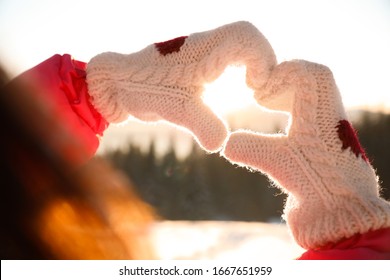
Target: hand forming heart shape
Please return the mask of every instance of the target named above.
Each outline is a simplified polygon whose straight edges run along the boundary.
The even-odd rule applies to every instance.
[[[87,80],[93,103],[109,122],[118,122],[126,119],[128,114],[145,121],[165,120],[189,129],[207,151],[218,151],[225,142],[222,154],[232,162],[264,172],[281,188],[289,194],[284,215],[295,239],[304,248],[315,249],[354,235],[390,226],[390,204],[379,197],[378,191],[379,187],[375,173],[357,139],[355,132],[347,119],[337,86],[330,70],[325,66],[301,60],[289,61],[277,65],[274,53],[266,38],[252,25],[246,22],[237,22],[213,30],[154,44],[134,54],[103,53],[92,59],[88,65]],[[246,79],[247,85],[254,90],[254,96],[258,103],[271,109],[288,111],[292,115],[287,135],[266,135],[244,131],[228,134],[225,125],[201,100],[204,83],[213,81],[232,63],[244,64],[247,68]]]

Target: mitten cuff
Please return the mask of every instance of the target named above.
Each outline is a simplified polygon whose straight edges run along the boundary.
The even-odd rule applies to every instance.
[[[118,97],[124,89],[120,88],[121,78],[118,74],[118,69],[123,69],[124,67],[123,63],[124,55],[113,53],[103,53],[93,58],[87,65],[87,82],[89,93],[91,97],[91,102],[94,106],[108,122],[113,123],[121,122],[127,119],[128,113]]]
[[[364,197],[358,196],[354,197],[346,196],[336,196],[332,197],[332,201],[318,202],[310,201],[298,202],[290,195],[286,205],[284,217],[288,224],[294,238],[299,245],[306,249],[311,249],[316,250],[337,243],[346,238],[383,228],[390,227],[390,204],[381,198],[375,197]]]

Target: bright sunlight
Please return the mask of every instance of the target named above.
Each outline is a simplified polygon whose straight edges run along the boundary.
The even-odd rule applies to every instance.
[[[245,80],[245,76],[246,68],[243,66],[229,66],[222,74],[219,78],[212,83],[205,85],[205,90],[203,96],[204,102],[217,114],[223,116],[234,111],[242,109],[257,103],[253,97],[253,90],[247,87]]]

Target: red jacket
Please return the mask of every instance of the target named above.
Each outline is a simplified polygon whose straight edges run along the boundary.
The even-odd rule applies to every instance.
[[[46,102],[55,106],[60,118],[64,121],[64,125],[68,125],[73,134],[82,144],[89,157],[94,156],[99,144],[99,136],[103,135],[104,130],[108,127],[108,123],[95,108],[91,104],[86,82],[86,63],[74,60],[71,56],[67,55],[55,55],[42,63],[22,74],[17,79],[29,79],[39,86],[39,92],[44,93],[38,98],[43,98]],[[319,250],[310,250],[304,253],[299,259],[303,260],[312,259],[390,259],[390,228],[388,228],[362,234],[359,234],[347,239],[326,247]],[[77,158],[77,154],[73,157]]]
[[[43,99],[42,103],[47,104],[52,107],[51,110],[56,112],[57,117],[63,121],[64,125],[69,127],[68,131],[70,131],[82,146],[82,150],[86,152],[87,158],[91,158],[95,153],[99,145],[99,137],[103,135],[104,130],[108,127],[108,123],[96,109],[91,104],[86,81],[86,63],[75,60],[68,54],[62,56],[57,54],[17,77],[13,82],[29,82],[37,88],[37,94],[41,94],[38,98]],[[79,157],[76,155],[70,155],[77,162],[84,161],[85,157]]]
[[[386,228],[362,234],[358,234],[350,238],[341,241],[335,244],[331,244],[318,250],[309,250],[301,255],[298,259],[301,260],[390,260],[390,228]]]

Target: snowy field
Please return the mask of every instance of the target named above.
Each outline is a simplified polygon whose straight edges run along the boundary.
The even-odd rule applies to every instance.
[[[244,260],[289,260],[298,257],[304,250],[295,244],[288,232],[285,224],[274,224],[251,222],[188,221],[163,221],[155,224],[152,229],[151,239],[159,259],[168,260],[176,260],[180,259],[187,260]]]

